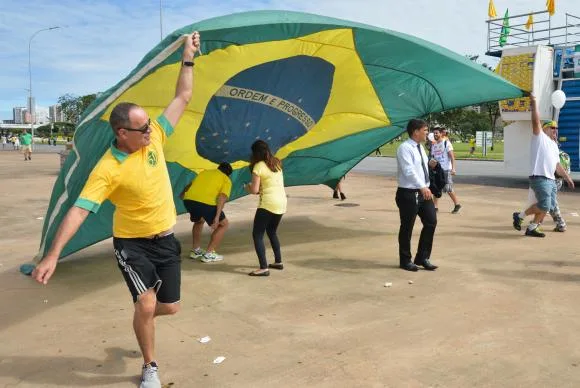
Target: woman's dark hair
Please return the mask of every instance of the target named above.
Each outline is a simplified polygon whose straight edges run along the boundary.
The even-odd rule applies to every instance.
[[[422,128],[426,126],[428,126],[427,122],[421,119],[412,119],[408,122],[406,130],[410,138],[411,137],[412,137],[413,132]]]
[[[277,172],[282,170],[282,165],[281,161],[272,154],[269,147],[267,143],[261,140],[258,140],[253,143],[251,147],[252,153],[250,160],[250,171],[252,172],[255,165],[259,162],[263,161],[268,167],[272,172]]]
[[[219,164],[218,169],[220,171],[226,175],[229,176],[231,175],[233,171],[232,167],[229,163],[225,162],[223,162]]]

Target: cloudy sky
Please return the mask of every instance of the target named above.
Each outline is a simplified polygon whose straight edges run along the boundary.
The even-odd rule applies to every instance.
[[[0,119],[12,119],[12,106],[25,106],[29,81],[28,72],[28,46],[31,35],[41,29],[54,26],[67,27],[39,33],[31,42],[32,89],[38,105],[46,107],[55,103],[58,97],[66,93],[81,95],[107,90],[130,72],[147,52],[160,41],[160,3],[162,10],[162,27],[164,36],[177,29],[207,18],[243,11],[267,9],[300,11],[356,21],[411,34],[446,47],[460,54],[482,54],[486,51],[487,17],[488,0],[236,0],[61,0],[0,0]],[[494,0],[497,11],[501,16],[508,7],[510,15],[545,10],[545,0]],[[552,24],[564,25],[564,12],[580,16],[580,0],[556,0],[557,11]]]

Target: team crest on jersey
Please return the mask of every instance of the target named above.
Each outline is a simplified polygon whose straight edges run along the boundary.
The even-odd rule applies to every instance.
[[[148,163],[151,167],[155,167],[157,165],[158,161],[158,156],[156,152],[152,150],[149,150],[147,155],[147,159]]]

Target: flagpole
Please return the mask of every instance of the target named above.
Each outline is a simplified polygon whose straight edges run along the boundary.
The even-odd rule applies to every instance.
[[[549,15],[549,25],[548,29],[549,39],[548,44],[551,44],[551,15]]]

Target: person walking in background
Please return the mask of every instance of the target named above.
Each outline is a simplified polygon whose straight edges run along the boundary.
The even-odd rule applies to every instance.
[[[341,200],[345,200],[346,198],[346,196],[343,191],[342,186],[343,183],[345,179],[345,176],[342,176],[338,181],[338,182],[333,192],[333,198],[336,199],[340,198]]]
[[[469,155],[470,157],[474,156],[475,149],[476,145],[476,142],[474,138],[472,138],[469,140],[469,144],[470,150]]]
[[[20,141],[22,145],[22,149],[24,156],[24,160],[31,160],[32,148],[32,135],[30,134],[24,129],[23,132],[20,137]]]
[[[555,232],[565,232],[567,228],[567,225],[561,213],[559,205],[558,196],[556,192],[556,197],[555,206],[548,212],[556,225],[554,229]],[[559,154],[560,164],[569,175],[570,171],[570,158],[568,154],[562,151],[561,150]],[[558,174],[555,174],[556,180],[557,192],[561,191],[563,184],[564,178]]]
[[[425,142],[428,132],[428,125],[424,120],[413,119],[408,122],[406,130],[410,138],[397,148],[397,174],[398,186],[395,198],[400,217],[400,227],[398,236],[400,268],[414,272],[418,271],[418,266],[422,266],[424,269],[432,271],[439,268],[430,262],[433,240],[437,222],[437,217],[433,201],[433,195],[429,188],[430,184],[428,168],[428,158],[421,144]],[[418,214],[423,224],[416,256],[415,254],[414,264],[411,260],[411,240],[413,227]]]
[[[216,253],[216,250],[224,236],[229,224],[227,219],[223,211],[224,206],[231,194],[232,183],[229,177],[233,170],[231,164],[222,161],[216,170],[204,170],[185,188],[181,196],[185,207],[190,215],[190,219],[194,224],[192,228],[192,248],[190,252],[190,258],[194,259],[198,259],[205,263],[210,262],[214,262],[223,260],[223,256]],[[204,223],[207,223],[213,230],[206,250],[201,249],[201,234],[203,229]]]
[[[269,276],[269,268],[282,270],[283,267],[280,244],[277,234],[277,229],[287,207],[287,197],[285,192],[282,166],[282,162],[272,154],[267,143],[258,139],[251,147],[252,153],[250,163],[250,169],[252,178],[251,182],[244,185],[244,189],[252,194],[259,194],[260,198],[258,208],[255,214],[252,234],[255,248],[259,261],[260,268],[249,273],[250,276]],[[274,253],[275,263],[267,264],[265,246],[263,241],[264,233],[268,235]]]
[[[565,232],[567,227],[566,223],[562,216],[559,205],[557,192],[562,189],[564,180],[569,178],[570,170],[570,158],[568,154],[562,151],[559,151],[559,162],[567,176],[564,176],[556,172],[555,176],[556,180],[556,187],[557,187],[555,203],[552,209],[550,209],[549,213],[556,225],[554,229],[555,232]],[[558,145],[558,123],[555,121],[548,121],[543,124],[543,128],[549,128],[549,137]]]
[[[450,140],[446,139],[443,135],[440,129],[436,127],[433,132],[435,142],[431,146],[431,157],[435,159],[441,166],[444,172],[445,180],[446,183],[442,193],[448,193],[454,204],[454,209],[450,212],[453,214],[459,213],[461,206],[458,201],[456,193],[454,192],[452,176],[456,175],[455,164],[455,157],[453,147]],[[438,211],[438,199],[436,196],[434,199],[435,210]]]

